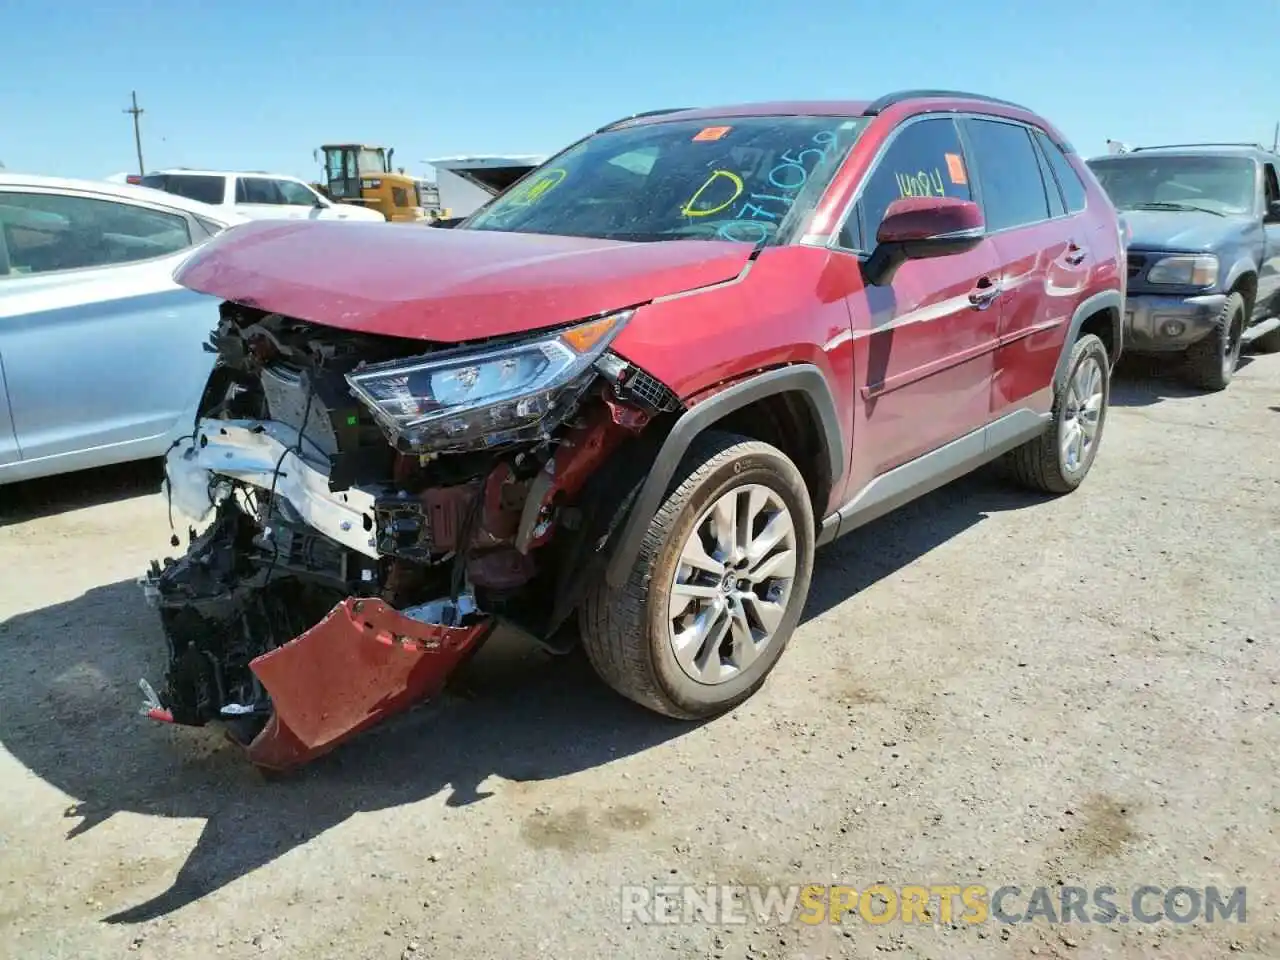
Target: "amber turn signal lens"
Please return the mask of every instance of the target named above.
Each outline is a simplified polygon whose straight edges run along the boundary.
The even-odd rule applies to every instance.
[[[561,335],[562,341],[579,353],[587,352],[600,342],[619,323],[620,315],[614,314],[576,326]]]

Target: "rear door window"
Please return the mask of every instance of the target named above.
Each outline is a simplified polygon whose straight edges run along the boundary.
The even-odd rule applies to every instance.
[[[984,119],[968,119],[965,126],[973,151],[973,162],[979,182],[987,229],[992,232],[1015,228],[1047,220],[1050,214],[1046,189],[1029,130],[1020,124]]]
[[[286,201],[274,179],[260,177],[240,177],[237,182],[236,203],[275,205],[286,205]]]
[[[177,253],[193,244],[188,220],[182,215],[111,200],[72,195],[0,192],[0,230],[7,255],[9,277],[124,264]]]
[[[141,178],[140,185],[156,189],[197,201],[214,205],[220,205],[225,202],[226,186],[226,177],[222,176],[194,174],[151,174]]]
[[[965,156],[955,122],[951,117],[937,117],[911,122],[899,130],[867,179],[858,204],[864,236],[873,239],[889,205],[901,197],[942,196],[971,200],[972,196]],[[849,230],[842,241],[844,245],[856,247],[872,245],[865,240],[858,243],[855,230]]]
[[[1034,135],[1050,165],[1065,201],[1068,213],[1077,213],[1085,209],[1087,196],[1084,184],[1064,153],[1044,132],[1037,130]]]

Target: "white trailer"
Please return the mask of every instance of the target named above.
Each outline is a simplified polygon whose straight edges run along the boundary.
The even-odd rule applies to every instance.
[[[440,207],[454,217],[467,216],[544,161],[546,157],[530,155],[486,155],[426,160],[435,170]]]

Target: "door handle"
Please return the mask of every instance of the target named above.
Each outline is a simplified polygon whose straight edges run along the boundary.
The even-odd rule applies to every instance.
[[[974,306],[980,309],[984,309],[992,303],[999,295],[1001,291],[999,284],[995,283],[988,277],[983,277],[977,283],[974,289],[968,296],[969,302]]]
[[[1066,253],[1063,258],[1065,263],[1071,266],[1078,266],[1086,259],[1087,253],[1084,249],[1072,242],[1070,242]]]

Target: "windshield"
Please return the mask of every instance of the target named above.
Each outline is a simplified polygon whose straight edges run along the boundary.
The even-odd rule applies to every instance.
[[[1223,215],[1248,213],[1253,210],[1255,189],[1255,165],[1251,159],[1240,157],[1189,156],[1130,156],[1090,160],[1089,165],[1117,208],[1124,210],[1160,209],[1179,210],[1202,210]]]
[[[593,237],[621,240],[726,239],[753,243],[773,242],[782,226],[812,208],[867,121],[861,118],[792,116],[661,122],[591,136],[548,162],[474,215],[463,227],[471,229]]]

